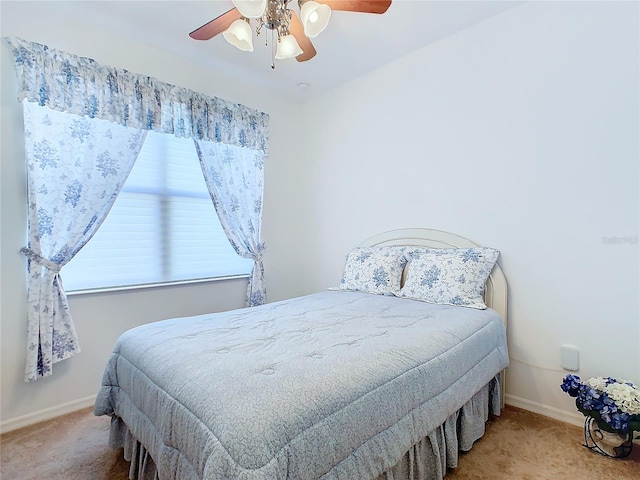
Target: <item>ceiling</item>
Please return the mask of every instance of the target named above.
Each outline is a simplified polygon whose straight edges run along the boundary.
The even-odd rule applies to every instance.
[[[91,21],[99,27],[112,30],[116,33],[196,61],[213,69],[224,69],[228,74],[252,78],[255,82],[289,96],[301,98],[319,94],[387,63],[403,55],[467,28],[520,3],[515,1],[453,0],[432,1],[422,0],[394,0],[388,11],[381,15],[337,11],[333,12],[329,27],[312,41],[318,53],[312,60],[302,63],[293,60],[277,61],[275,71],[271,67],[271,45],[265,46],[265,34],[254,40],[254,52],[243,52],[227,43],[221,35],[206,41],[199,41],[189,38],[188,33],[233,7],[231,0],[194,1],[93,1],[49,2],[56,5],[57,12]],[[298,13],[297,1],[293,0],[289,6]],[[306,89],[299,84],[308,84]]]

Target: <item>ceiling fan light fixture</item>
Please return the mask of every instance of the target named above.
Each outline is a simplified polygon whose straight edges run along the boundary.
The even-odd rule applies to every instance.
[[[243,16],[247,18],[261,18],[265,11],[267,4],[267,0],[232,0],[232,2],[241,14]]]
[[[242,18],[234,21],[223,33],[224,38],[231,44],[243,51],[253,52],[252,33],[251,27],[247,18]]]
[[[239,49],[246,51],[253,51],[253,33],[257,36],[265,29],[271,31],[271,53],[272,57],[271,68],[275,69],[275,59],[285,59],[294,58],[299,62],[306,62],[315,57],[317,52],[311,40],[327,28],[333,10],[375,14],[385,13],[392,3],[392,0],[298,0],[299,14],[289,8],[295,0],[231,0],[235,6],[188,34],[194,40],[208,40],[222,33],[227,41]],[[255,29],[251,30],[253,20],[256,20]],[[267,37],[265,45],[270,45]]]
[[[294,36],[290,34],[286,34],[279,38],[276,52],[275,59],[286,59],[293,58],[303,53],[303,52]]]
[[[301,22],[303,26],[305,35],[310,38],[314,38],[324,30],[328,25],[332,10],[328,5],[319,3],[313,0],[299,0],[298,2],[300,9]]]

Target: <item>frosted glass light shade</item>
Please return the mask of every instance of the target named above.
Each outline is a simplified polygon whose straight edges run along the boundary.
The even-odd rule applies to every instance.
[[[223,33],[224,38],[231,44],[241,50],[250,52],[253,51],[252,36],[252,31],[248,20],[240,19],[236,19]]]
[[[298,43],[293,35],[288,34],[283,36],[279,39],[275,56],[276,59],[284,59],[293,58],[303,53],[303,52]]]
[[[267,0],[232,0],[233,4],[244,17],[249,18],[261,18],[265,10],[267,4]]]
[[[300,10],[301,20],[304,30],[304,32],[307,37],[314,38],[327,27],[331,14],[331,9],[328,5],[319,3],[313,0],[309,0],[303,4]]]

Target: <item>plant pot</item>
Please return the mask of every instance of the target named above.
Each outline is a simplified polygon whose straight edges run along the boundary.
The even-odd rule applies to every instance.
[[[591,417],[586,417],[584,427],[584,446],[596,452],[609,457],[616,458],[622,458],[626,457],[631,453],[633,446],[633,436],[632,432],[612,432],[601,429],[596,420]]]

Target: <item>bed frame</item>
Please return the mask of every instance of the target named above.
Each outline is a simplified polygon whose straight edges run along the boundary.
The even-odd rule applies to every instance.
[[[360,245],[364,247],[370,246],[399,245],[419,246],[433,248],[469,248],[481,246],[464,237],[448,232],[434,229],[420,228],[409,228],[393,230],[381,233],[364,240]],[[506,330],[508,316],[507,301],[508,297],[506,278],[500,266],[496,263],[485,285],[485,304],[499,313],[503,319]],[[500,375],[502,407],[504,407],[506,373],[503,369]],[[406,275],[405,269],[403,280]]]

